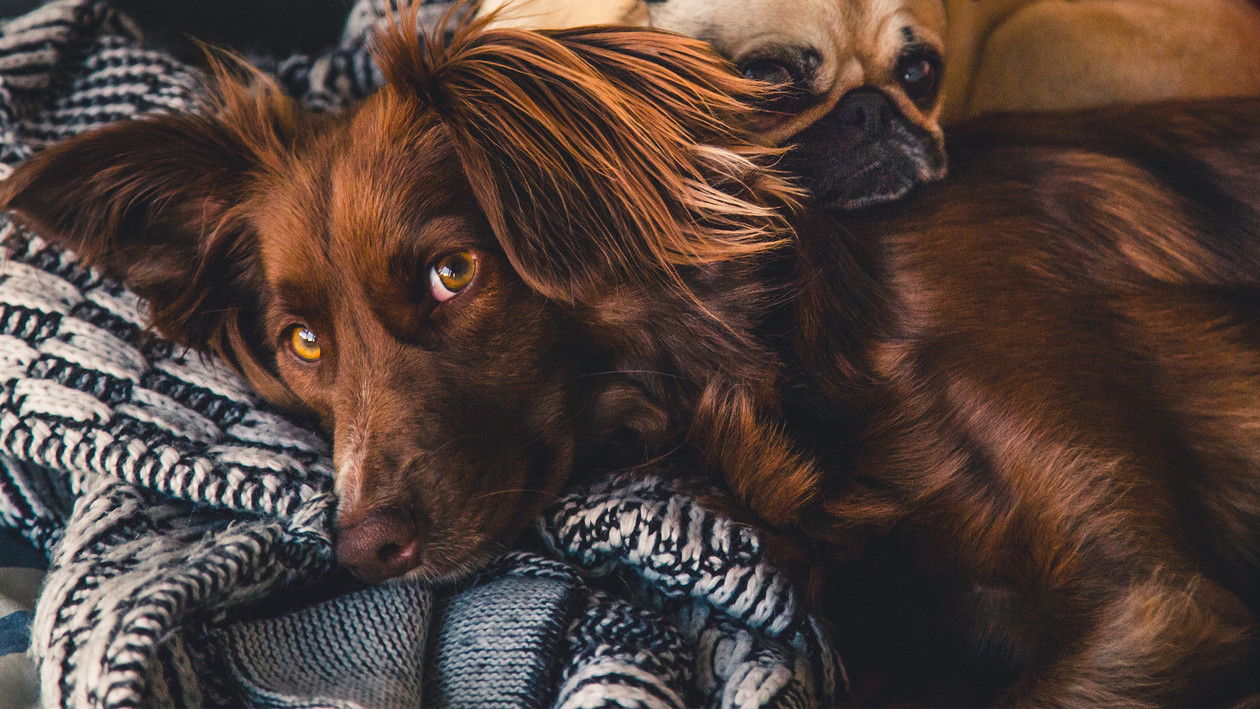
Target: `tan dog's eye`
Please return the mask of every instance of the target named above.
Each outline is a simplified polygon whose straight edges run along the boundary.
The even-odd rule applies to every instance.
[[[313,331],[304,325],[298,325],[291,328],[289,342],[291,348],[295,355],[304,361],[311,362],[319,360],[322,355],[322,349],[319,339]]]
[[[783,88],[789,87],[797,82],[797,78],[791,68],[782,62],[774,59],[759,59],[746,62],[739,67],[745,78]]]
[[[765,84],[774,89],[763,100],[761,109],[777,113],[790,114],[799,112],[812,101],[810,83],[821,62],[818,53],[808,48],[779,48],[775,54],[748,57],[738,63],[737,68],[745,78]]]
[[[924,47],[910,47],[899,57],[895,70],[896,78],[910,99],[921,108],[927,109],[936,98],[940,85],[940,58],[932,49]]]
[[[456,295],[471,283],[476,274],[478,265],[476,256],[472,253],[467,251],[458,251],[444,256],[430,268],[429,276],[431,292],[436,301],[442,302],[448,300]]]

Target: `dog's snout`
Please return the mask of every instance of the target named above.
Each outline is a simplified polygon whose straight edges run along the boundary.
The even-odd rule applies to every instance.
[[[922,182],[938,179],[943,175],[945,159],[943,140],[939,134],[917,123],[900,110],[895,100],[879,88],[865,87],[844,94],[829,114],[799,134],[785,164],[789,170],[800,175],[816,197],[830,209],[853,210],[898,199]]]
[[[402,575],[416,566],[420,562],[421,533],[414,517],[401,508],[388,507],[373,511],[361,520],[339,530],[335,552],[338,561],[352,570],[355,574],[368,581],[377,581]]]
[[[881,90],[860,90],[850,92],[843,97],[833,113],[839,122],[855,129],[868,138],[877,139],[889,131],[894,115],[894,110],[887,97]]]

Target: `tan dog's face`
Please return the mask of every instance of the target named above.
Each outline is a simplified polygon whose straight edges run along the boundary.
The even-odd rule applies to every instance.
[[[942,132],[939,123],[945,15],[941,0],[663,0],[648,3],[651,25],[709,41],[747,77],[783,85],[783,97],[767,108],[765,137],[771,142],[795,146],[790,156],[790,168],[804,177],[816,195],[830,207],[854,209],[900,198],[916,184],[942,178],[945,166]]]

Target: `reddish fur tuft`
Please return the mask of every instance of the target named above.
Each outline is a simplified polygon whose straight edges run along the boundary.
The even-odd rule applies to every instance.
[[[451,136],[479,202],[513,262],[535,289],[568,301],[584,299],[613,282],[625,280],[682,285],[677,269],[752,256],[785,244],[783,208],[794,202],[798,192],[766,166],[779,152],[746,142],[740,129],[752,115],[748,104],[766,91],[762,85],[737,77],[726,63],[700,42],[664,32],[607,28],[542,33],[484,28],[484,20],[458,26],[449,42],[418,38],[414,12],[378,37],[377,55],[391,90],[411,96],[440,116]]]

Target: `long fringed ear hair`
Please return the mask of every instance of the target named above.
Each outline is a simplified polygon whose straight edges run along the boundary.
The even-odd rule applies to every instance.
[[[512,263],[531,286],[550,297],[577,303],[613,283],[680,284],[679,268],[754,255],[783,244],[785,229],[779,210],[794,201],[796,190],[767,166],[777,158],[776,150],[755,145],[738,127],[752,114],[746,104],[765,91],[760,85],[735,75],[727,64],[702,43],[672,33],[636,28],[597,27],[541,33],[507,29],[486,29],[484,21],[462,22],[447,41],[417,35],[415,7],[378,36],[376,55],[391,90],[436,112],[449,132],[474,194]]]
[[[476,197],[513,265],[532,287],[550,297],[580,304],[621,283],[666,288],[695,299],[683,276],[690,267],[755,256],[784,244],[791,237],[783,217],[799,194],[772,166],[780,151],[757,145],[746,128],[755,115],[749,106],[769,89],[739,76],[703,43],[672,33],[639,28],[589,27],[545,33],[485,28],[483,22],[459,25],[448,42],[417,37],[414,11],[379,37],[377,56],[392,91],[436,113],[448,131]],[[731,482],[738,498],[772,524],[784,523],[812,503],[818,490],[818,470],[774,424],[774,404],[743,382],[713,381],[707,385],[689,435]]]
[[[221,356],[245,374],[264,396],[287,407],[298,403],[274,373],[256,331],[261,277],[249,232],[237,208],[247,196],[257,174],[284,153],[301,120],[298,108],[273,81],[236,57],[211,57],[212,101],[206,113],[160,114],[112,124],[45,149],[23,162],[0,186],[0,208],[14,210],[26,225],[123,281],[150,303],[152,326],[175,342]]]

